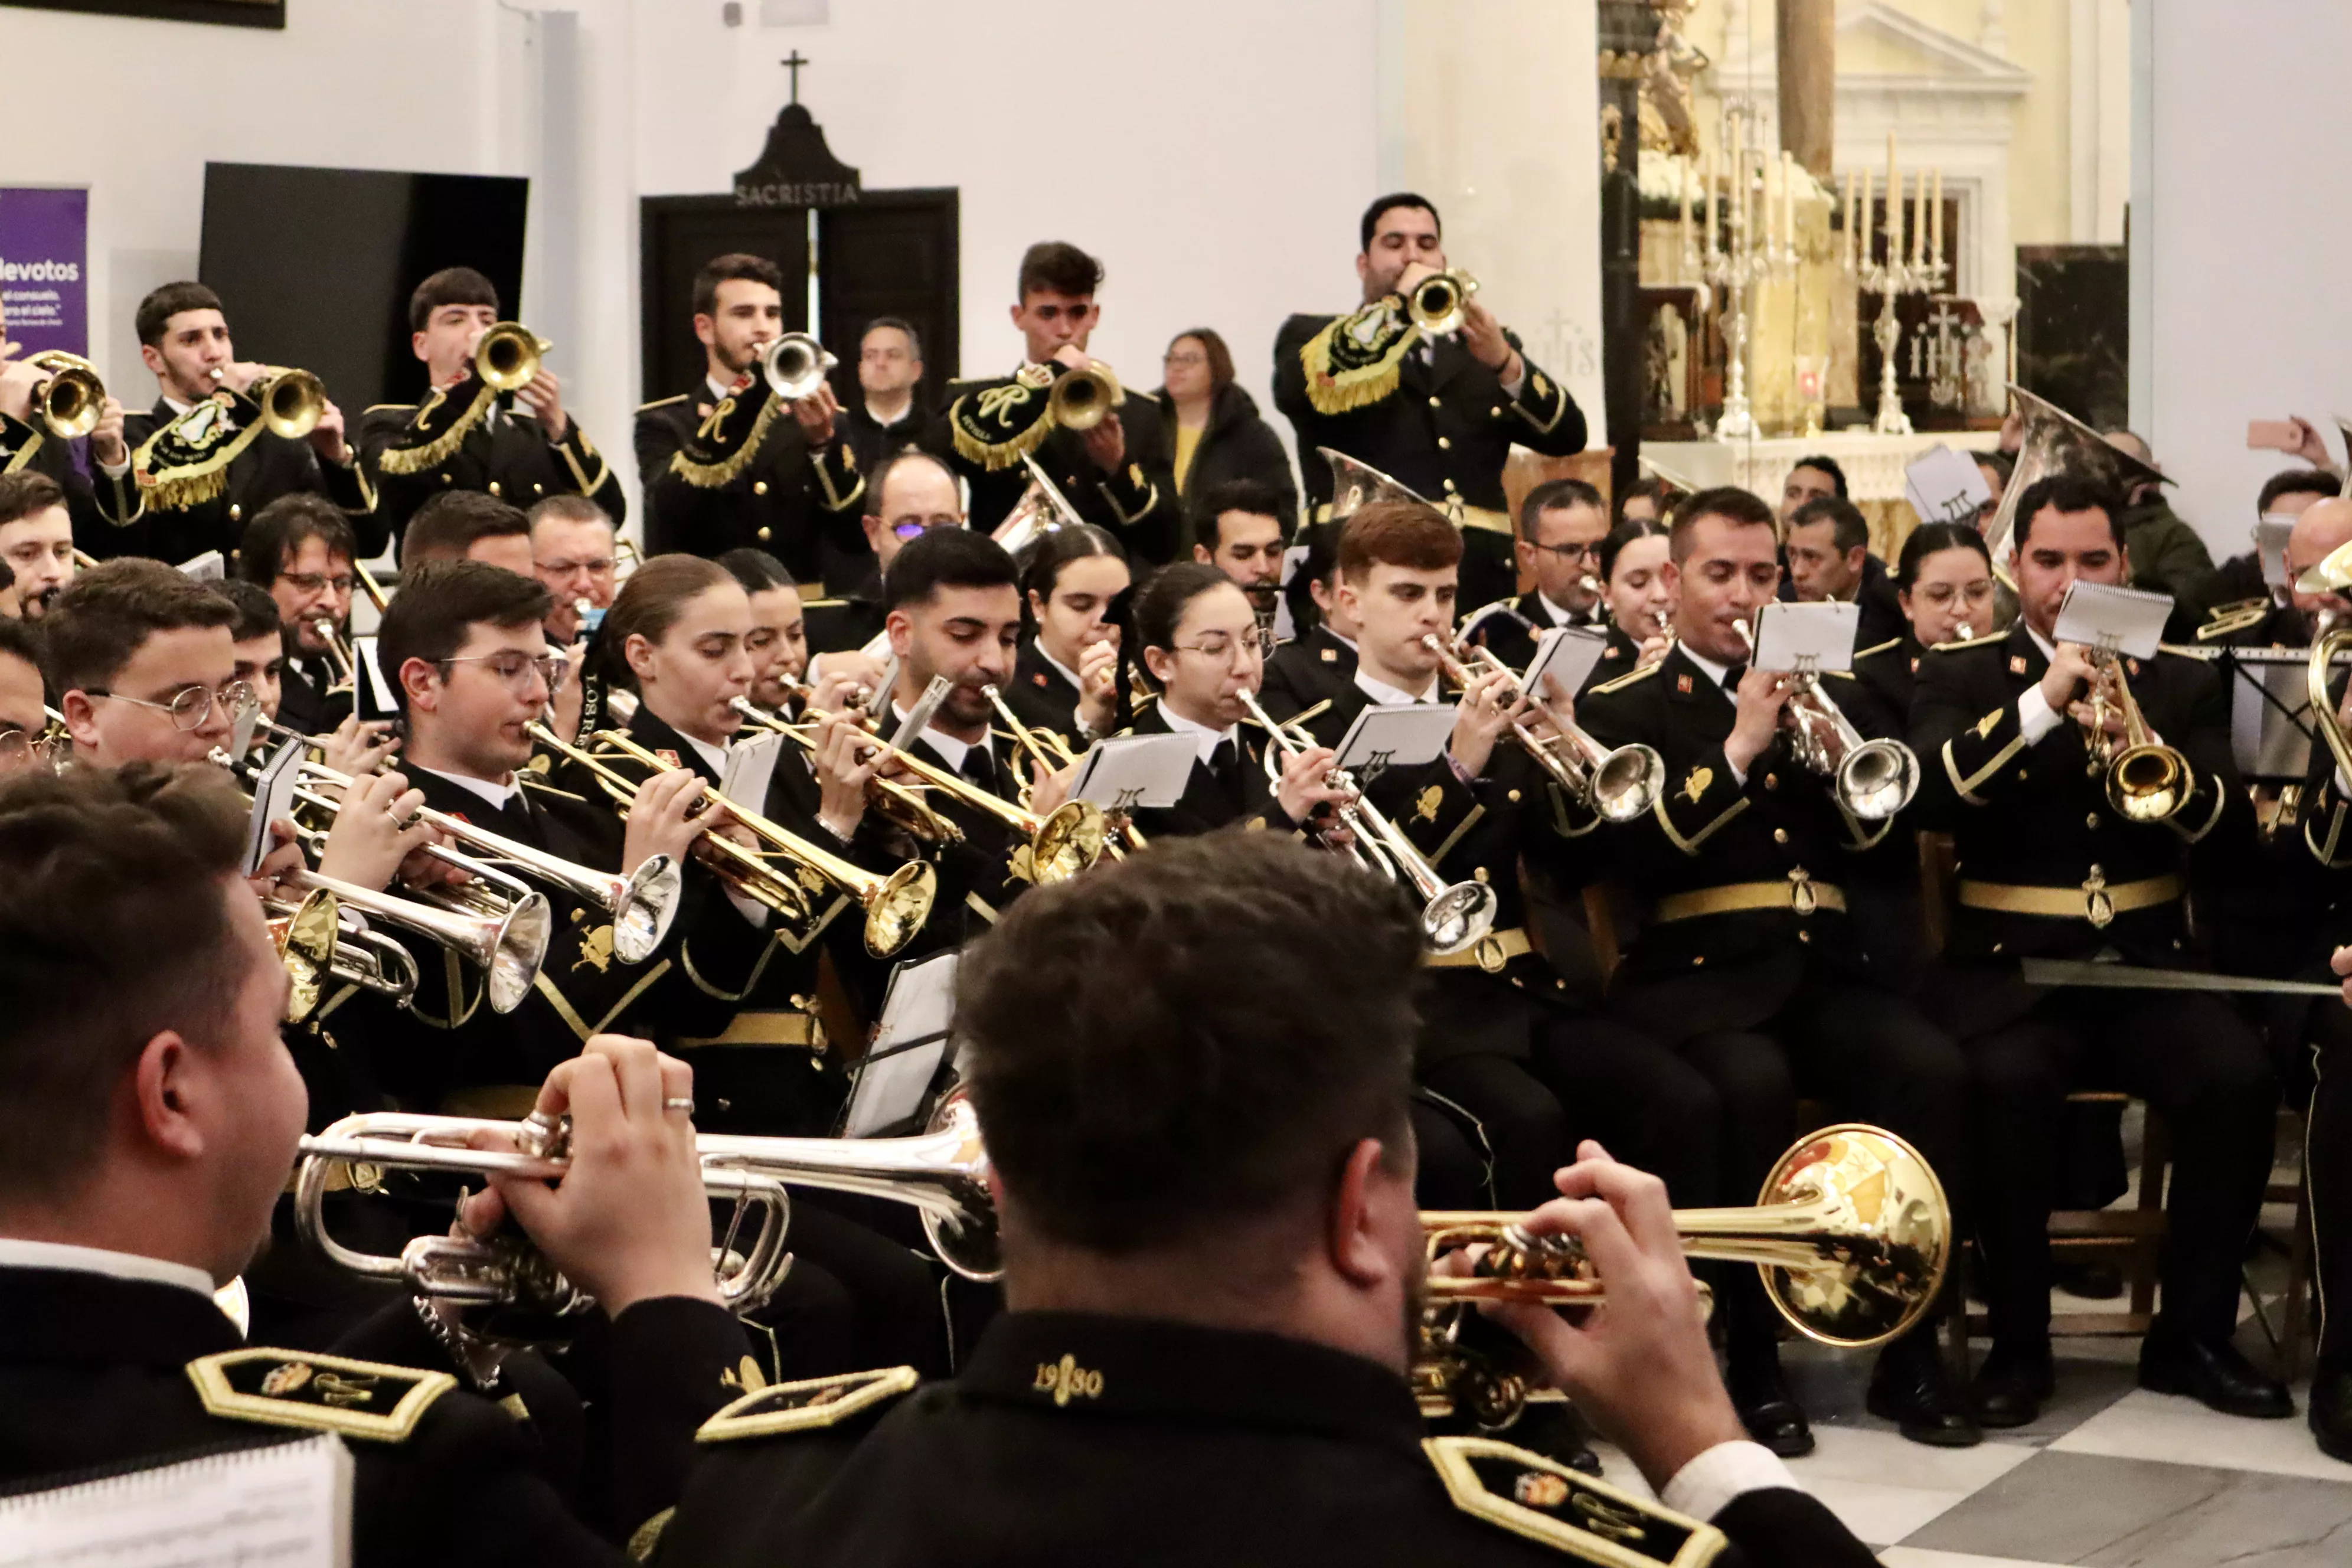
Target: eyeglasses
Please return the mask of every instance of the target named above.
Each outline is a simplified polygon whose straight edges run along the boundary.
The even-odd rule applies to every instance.
[[[1206,363],[1206,356],[1199,352],[1169,353],[1163,356],[1163,365],[1170,367],[1196,367]]]
[[[547,575],[567,576],[583,570],[599,578],[614,574],[617,564],[616,556],[571,561],[545,561],[537,563],[537,571]]]
[[[1212,659],[1231,659],[1236,650],[1247,657],[1255,658],[1260,655],[1265,646],[1261,634],[1255,627],[1234,637],[1216,635],[1205,637],[1199,643],[1189,645],[1174,645],[1174,651],[1196,653]]]
[[[1992,581],[1988,577],[1956,586],[1949,584],[1932,584],[1924,585],[1916,592],[1930,605],[1943,605],[1963,596],[1971,601],[1990,598],[1993,588]]]
[[[307,594],[313,594],[331,589],[339,594],[347,595],[352,592],[356,579],[352,574],[333,575],[311,573],[281,573],[278,579]]]
[[[251,687],[242,680],[231,679],[216,690],[201,686],[190,686],[177,692],[170,701],[157,701],[125,696],[102,688],[82,688],[85,697],[119,700],[169,714],[176,729],[193,732],[207,722],[217,701],[232,721],[247,707],[258,705]]]
[[[1531,549],[1550,553],[1568,562],[1597,557],[1599,544],[1546,544],[1528,542]]]
[[[908,517],[895,521],[888,525],[894,536],[902,541],[910,541],[932,530],[961,527],[963,520],[959,514],[935,514],[929,518]]]
[[[482,656],[454,656],[439,662],[444,666],[478,661],[516,690],[528,693],[528,677],[535,671],[551,697],[562,688],[568,670],[567,661],[560,655],[531,656],[517,650],[508,650]]]
[[[9,726],[0,729],[0,770],[14,769],[24,765],[31,756],[34,738],[22,727]]]

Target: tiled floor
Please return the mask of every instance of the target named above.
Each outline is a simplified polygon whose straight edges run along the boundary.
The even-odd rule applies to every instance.
[[[2352,1468],[2320,1455],[2301,1415],[2305,1390],[2298,1386],[2296,1418],[2260,1423],[2222,1416],[2190,1400],[2140,1392],[2134,1377],[2137,1341],[2060,1341],[2058,1395],[2035,1426],[1995,1434],[1977,1448],[1946,1451],[1911,1444],[1862,1409],[1870,1358],[1791,1345],[1783,1358],[1820,1437],[1817,1452],[1791,1465],[1801,1482],[1832,1507],[1893,1568],[2022,1568],[2056,1563],[2137,1568],[2352,1568]],[[2272,1365],[2269,1343],[2249,1312],[2239,1343],[2260,1364]],[[2268,1254],[2252,1269],[2268,1303],[2284,1271]],[[2278,1208],[2266,1213],[2265,1228],[2283,1237],[2293,1216]],[[1611,1477],[1638,1487],[1631,1468],[1609,1456]]]

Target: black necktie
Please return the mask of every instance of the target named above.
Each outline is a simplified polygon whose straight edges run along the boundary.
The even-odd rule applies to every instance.
[[[961,772],[965,778],[992,794],[996,792],[996,772],[993,756],[984,745],[974,745],[967,751]]]
[[[1747,670],[1747,666],[1743,663],[1731,665],[1727,668],[1722,684],[1727,692],[1736,695],[1738,686]]]

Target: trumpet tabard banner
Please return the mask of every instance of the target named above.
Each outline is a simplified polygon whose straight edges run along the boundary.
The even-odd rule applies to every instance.
[[[26,353],[58,349],[86,357],[89,352],[87,237],[89,195],[82,187],[0,187],[0,322],[5,322],[5,337]]]

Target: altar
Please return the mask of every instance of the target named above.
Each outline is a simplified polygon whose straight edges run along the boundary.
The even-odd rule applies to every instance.
[[[1643,468],[1680,487],[1694,489],[1729,485],[1750,490],[1778,510],[1787,475],[1799,459],[1812,455],[1834,458],[1848,478],[1849,497],[1871,521],[1873,552],[1891,563],[1904,541],[1919,521],[1905,498],[1905,468],[1921,454],[1938,445],[1967,451],[1991,450],[1999,445],[1999,429],[1925,432],[1910,435],[1884,435],[1861,429],[1817,435],[1735,441],[1643,442],[1641,449]]]

